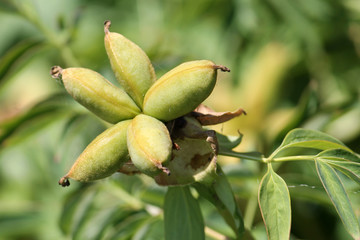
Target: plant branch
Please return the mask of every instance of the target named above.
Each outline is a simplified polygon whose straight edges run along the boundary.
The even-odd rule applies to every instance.
[[[306,160],[310,161],[314,161],[316,157],[317,156],[311,155],[301,155],[299,156],[291,156],[275,158],[272,159],[270,158],[267,159],[267,162],[276,162],[293,161]]]
[[[221,151],[220,149],[219,154],[220,155],[234,157],[246,160],[259,161],[265,163],[266,163],[267,159],[268,158],[264,158],[260,153],[254,152],[244,152],[244,153],[232,151]]]

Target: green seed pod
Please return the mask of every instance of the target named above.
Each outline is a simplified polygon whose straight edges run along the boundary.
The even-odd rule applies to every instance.
[[[69,184],[68,178],[70,178],[82,182],[87,182],[108,177],[117,171],[123,164],[129,160],[129,157],[127,147],[126,139],[127,129],[131,121],[131,119],[117,123],[99,135],[89,144],[76,161],[70,170],[64,177],[60,179],[59,184],[63,186],[68,186]]]
[[[67,91],[74,99],[87,108],[99,117],[108,122],[113,123],[132,118],[141,112],[141,111],[134,102],[127,94],[126,92],[112,84],[101,75],[98,73],[89,69],[83,68],[71,68],[63,69],[59,66],[55,66],[51,69],[51,73],[54,78],[60,78]]]
[[[154,83],[148,91],[145,96],[143,107],[143,113],[164,121],[169,121],[184,115],[192,111],[208,97],[215,86],[217,74],[217,69],[221,69],[223,71],[230,71],[226,67],[216,65],[212,62],[207,60],[200,60],[183,63],[162,76],[158,81]]]
[[[133,99],[139,107],[142,107],[143,101],[145,94],[152,84],[156,81],[156,77],[154,69],[147,55],[141,48],[131,41],[120,34],[109,31],[111,21],[107,21],[104,23],[105,37],[104,41],[105,43],[105,47],[113,70],[117,79],[124,89]]]
[[[127,136],[127,143],[130,157],[134,165],[142,172],[150,176],[154,176],[158,174],[162,171],[169,175],[170,173],[167,168],[163,166],[171,158],[172,150],[172,142],[168,131],[165,125],[160,121],[152,117],[141,114],[134,118],[129,126]]]

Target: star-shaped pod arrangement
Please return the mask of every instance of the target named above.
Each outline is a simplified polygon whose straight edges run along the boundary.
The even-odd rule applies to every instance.
[[[77,101],[100,118],[114,125],[109,128],[95,138],[80,155],[67,174],[58,181],[61,186],[70,186],[69,178],[82,182],[88,182],[107,177],[116,172],[121,172],[126,174],[143,173],[153,177],[159,185],[184,185],[196,182],[211,183],[216,170],[216,161],[218,148],[215,131],[203,129],[202,125],[211,125],[224,122],[245,112],[241,109],[234,112],[216,113],[201,104],[211,93],[215,85],[217,77],[217,70],[229,72],[228,68],[215,64],[211,61],[203,60],[186,62],[176,67],[158,79],[149,58],[141,48],[120,34],[108,31],[112,22],[106,20],[104,24],[105,38],[105,46],[111,65],[116,77],[122,88],[116,87],[97,72],[84,68],[69,68],[63,69],[58,66],[51,67],[51,76],[59,79],[69,94]]]

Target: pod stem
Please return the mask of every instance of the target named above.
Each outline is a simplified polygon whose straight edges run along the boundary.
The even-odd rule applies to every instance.
[[[63,177],[58,181],[59,185],[62,185],[60,186],[64,187],[70,186],[70,180],[69,182],[68,177],[65,176]]]
[[[214,65],[214,67],[213,65],[214,69],[219,69],[223,72],[230,72],[230,69],[222,65]]]
[[[104,23],[104,30],[105,34],[108,34],[109,33],[109,29],[111,25],[111,21],[110,20],[106,20]]]

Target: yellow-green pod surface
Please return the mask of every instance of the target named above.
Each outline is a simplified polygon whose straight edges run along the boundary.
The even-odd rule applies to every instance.
[[[122,165],[129,160],[127,145],[127,140],[126,133],[131,120],[127,120],[118,123],[106,130],[95,138],[85,149],[78,158],[70,170],[59,182],[61,185],[66,186],[66,182],[68,178],[83,182],[87,182],[107,177],[111,175],[121,168]]]
[[[132,118],[141,112],[141,111],[127,93],[121,89],[113,85],[100,74],[89,69],[83,68],[68,68],[66,69],[61,69],[61,79],[68,93],[77,101],[85,107],[104,120],[111,123],[116,123],[120,121]]]
[[[152,117],[141,114],[134,118],[128,128],[127,143],[130,157],[134,165],[142,172],[150,176],[154,176],[163,171],[169,174],[168,170],[163,165],[171,158],[172,150],[172,142],[170,138],[169,133],[165,125],[160,121]]]
[[[143,107],[143,113],[164,121],[169,121],[184,115],[192,111],[209,96],[215,86],[218,66],[216,66],[213,62],[206,60],[200,60],[198,61],[192,61],[181,64],[164,75],[154,83],[145,96]]]
[[[117,79],[126,92],[132,97],[139,107],[142,107],[143,100],[146,93],[152,84],[156,81],[156,77],[154,69],[146,53],[137,45],[122,35],[117,33],[111,32],[108,29],[110,24],[108,20],[105,24],[105,47],[113,70]]]

